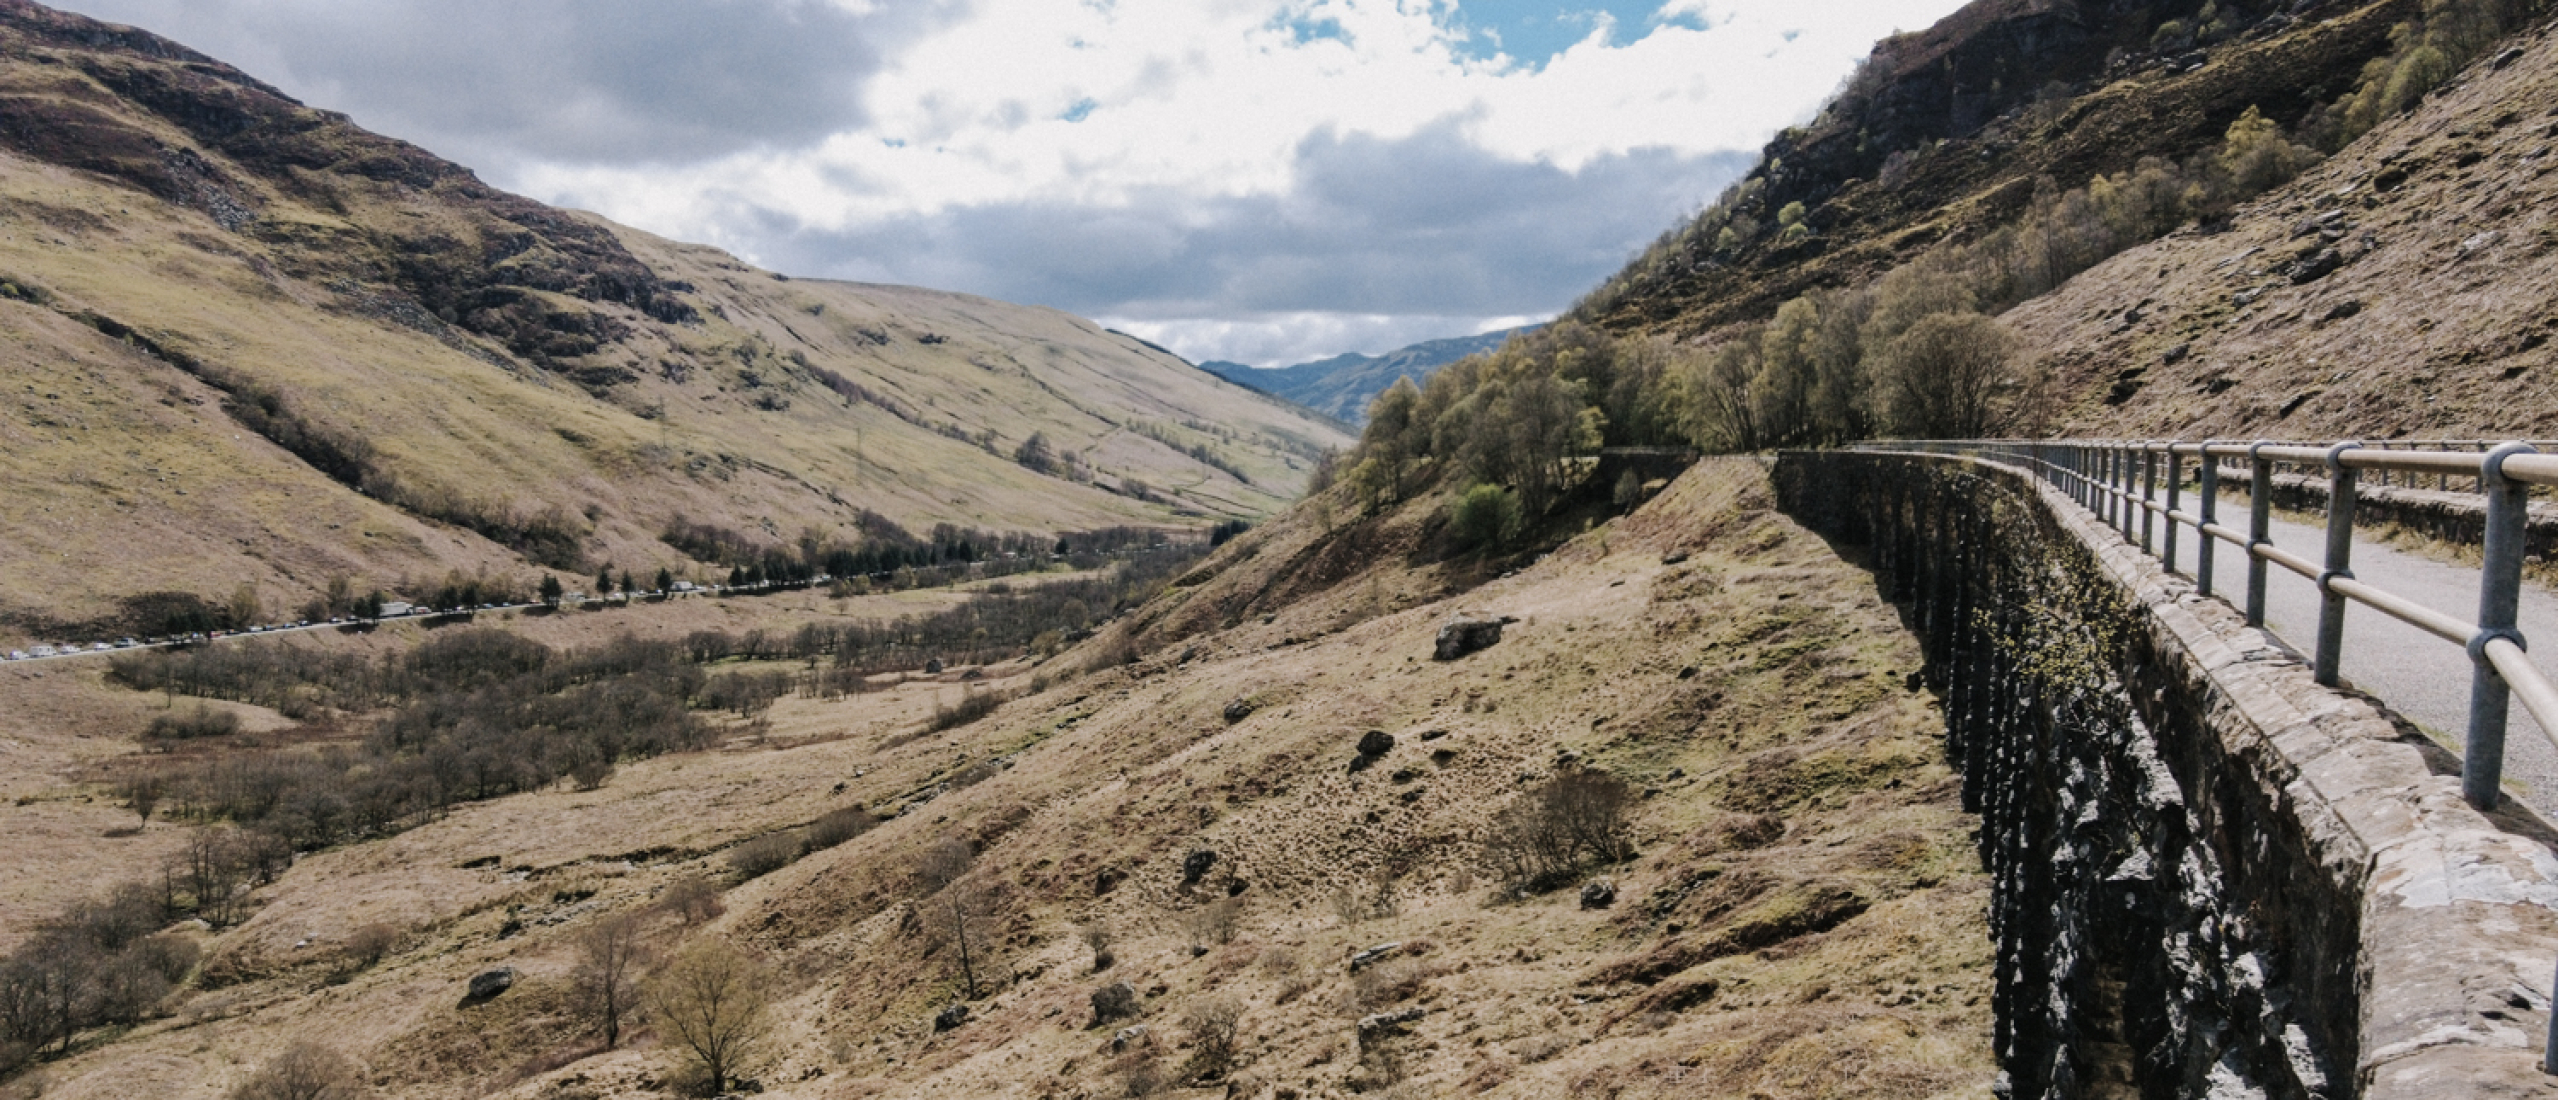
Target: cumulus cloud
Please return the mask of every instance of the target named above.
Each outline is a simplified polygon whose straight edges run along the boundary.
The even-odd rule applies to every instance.
[[[1807,117],[1879,36],[1950,12],[1956,0],[1559,0],[556,0],[538,5],[474,0],[69,0],[83,11],[158,29],[370,125],[472,163],[496,183],[681,238],[707,241],[793,274],[924,284],[1058,306],[1117,322],[1192,355],[1266,362],[1396,346],[1321,342],[1454,335],[1551,315],[1728,182],[1774,129]]]

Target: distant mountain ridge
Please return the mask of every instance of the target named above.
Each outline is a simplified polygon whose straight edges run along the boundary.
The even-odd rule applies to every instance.
[[[1471,336],[1424,341],[1376,357],[1350,352],[1321,360],[1276,368],[1257,368],[1229,361],[1207,361],[1199,366],[1224,379],[1263,391],[1352,424],[1364,424],[1368,406],[1399,377],[1410,375],[1418,385],[1439,368],[1471,355],[1493,351],[1513,337],[1542,326],[1530,325]]]

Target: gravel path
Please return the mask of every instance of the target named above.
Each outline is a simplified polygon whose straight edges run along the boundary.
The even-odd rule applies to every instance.
[[[2340,674],[2350,685],[2373,694],[2455,753],[2465,737],[2472,665],[2463,650],[2369,608],[2348,604]],[[2478,578],[2474,569],[2434,561],[2357,537],[2352,567],[2357,579],[2468,621],[2476,619]],[[2547,816],[2558,810],[2558,750],[2516,700],[2511,704],[2503,777],[2505,790]],[[2282,568],[2268,564],[2267,624],[2275,634],[2305,656],[2314,650],[2320,600],[2315,584]],[[2517,623],[2544,674],[2558,673],[2558,594],[2526,583]],[[2270,535],[2275,546],[2316,561],[2323,555],[2324,528],[2289,521],[2277,512]],[[2236,547],[2216,544],[2215,593],[2235,605],[2244,605],[2246,560]],[[2248,519],[2244,493],[2224,498],[2220,507],[2221,522],[2244,529]],[[2191,574],[2199,535],[2187,529],[2179,537],[2179,569]]]

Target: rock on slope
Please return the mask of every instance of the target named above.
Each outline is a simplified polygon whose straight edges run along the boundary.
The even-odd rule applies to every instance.
[[[2496,438],[2558,436],[2558,386],[2550,340],[2558,327],[2546,290],[2558,280],[2558,45],[2546,29],[2515,38],[2408,115],[2386,124],[2291,184],[2240,209],[2227,232],[2184,231],[2111,260],[2007,315],[2075,399],[2062,429],[2135,437]]]
[[[781,545],[809,530],[850,541],[861,508],[921,531],[935,524],[1046,531],[1260,516],[1295,495],[1321,450],[1347,441],[1334,427],[1075,317],[961,295],[788,279],[729,258],[493,190],[462,168],[299,103],[239,72],[160,38],[15,0],[0,0],[0,375],[9,379],[0,409],[0,529],[0,635],[131,626],[129,597],[170,590],[222,598],[243,582],[290,607],[342,574],[362,588],[474,569],[682,566],[684,557],[656,538],[678,516]],[[1034,432],[1078,463],[1051,476],[1011,460]]]
[[[761,745],[631,763],[599,792],[552,791],[470,806],[393,839],[306,857],[260,894],[261,912],[208,944],[222,987],[190,993],[174,1014],[49,1067],[51,1097],[101,1097],[227,1086],[295,1039],[332,1043],[405,1097],[667,1096],[666,1048],[595,1053],[568,999],[572,938],[614,910],[647,911],[656,945],[722,935],[781,974],[777,1031],[749,1069],[768,1096],[1118,1096],[1145,1073],[1196,1074],[1193,1010],[1230,997],[1243,1019],[1229,1095],[1975,1096],[1993,1080],[1985,883],[1929,702],[1901,686],[1919,653],[1864,575],[1772,510],[1760,469],[1736,459],[1699,466],[1634,515],[1594,529],[1504,578],[1497,564],[1439,560],[1441,499],[1362,519],[1331,498],[1236,541],[1153,606],[1041,671],[1039,690],[972,726],[919,735],[936,687],[783,704]],[[1505,897],[1481,860],[1486,824],[1519,790],[1572,768],[1600,768],[1633,782],[1633,861],[1609,868],[1614,904],[1584,909],[1578,878],[1549,893]],[[725,916],[691,928],[649,906],[671,883],[705,872],[730,882],[722,849],[852,802],[898,815],[864,836],[727,890]],[[961,993],[943,896],[918,893],[915,856],[950,837],[972,849],[976,960],[992,986],[955,1028],[932,1023]],[[1496,646],[1452,662],[1430,660],[1437,625],[1460,608],[1517,617]],[[378,920],[405,929],[398,950],[351,975],[333,960],[349,931]],[[517,969],[517,986],[484,1006],[456,1007],[468,978],[501,965]],[[1125,980],[1139,1015],[1096,1022],[1091,993]],[[1097,974],[1079,929],[1108,928],[1117,961]],[[1372,729],[1394,738],[1364,769],[1350,766]],[[1374,965],[1350,971],[1353,952],[1390,943]]]

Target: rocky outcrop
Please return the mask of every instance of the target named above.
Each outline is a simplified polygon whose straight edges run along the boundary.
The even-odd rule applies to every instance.
[[[1455,660],[1499,643],[1505,624],[1510,621],[1507,617],[1494,617],[1459,613],[1443,623],[1435,638],[1434,660],[1445,661]]]

